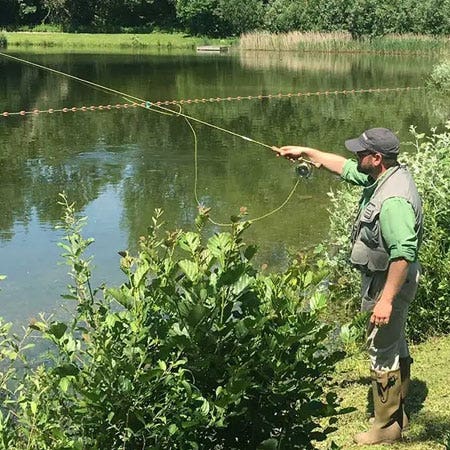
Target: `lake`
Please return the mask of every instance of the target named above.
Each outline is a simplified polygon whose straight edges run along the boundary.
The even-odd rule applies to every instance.
[[[96,239],[90,249],[94,256],[94,284],[122,282],[118,251],[133,248],[140,235],[145,234],[155,208],[163,208],[166,227],[192,229],[197,210],[194,193],[194,141],[192,132],[182,118],[158,114],[142,108],[113,108],[103,110],[0,116],[0,250],[1,254],[0,273],[8,276],[0,285],[1,317],[22,325],[41,311],[51,313],[63,302],[60,297],[69,281],[57,244],[61,239],[61,231],[55,229],[62,215],[58,194],[63,191],[88,220],[84,235]],[[341,54],[283,54],[262,52],[221,54],[114,54],[15,53],[11,49],[10,54],[149,101],[220,98],[378,88],[422,87],[435,61],[433,57],[392,56]],[[423,90],[417,90],[300,96],[191,103],[182,104],[183,113],[269,145],[302,144],[345,155],[344,140],[358,135],[366,128],[381,126],[397,131],[403,143],[410,141],[410,124],[426,132],[448,119],[449,107]],[[243,206],[247,207],[250,219],[275,209],[286,199],[296,180],[294,164],[276,157],[266,148],[204,125],[193,123],[198,139],[198,192],[201,203],[211,208],[214,220],[225,222]],[[291,200],[281,211],[253,225],[246,234],[246,240],[259,246],[257,262],[276,269],[284,264],[290,251],[319,243],[326,238],[328,228],[327,191],[340,183],[339,179],[325,172],[316,170],[311,178],[301,180]],[[0,113],[127,103],[123,98],[54,73],[0,57]],[[210,224],[205,231],[210,234],[221,229]]]

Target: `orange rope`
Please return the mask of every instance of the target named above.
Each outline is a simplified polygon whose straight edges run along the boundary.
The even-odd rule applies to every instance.
[[[423,89],[420,87],[399,87],[395,88],[377,88],[361,89],[325,91],[307,92],[269,94],[263,95],[227,97],[204,98],[171,100],[156,101],[151,103],[158,106],[165,105],[181,105],[188,104],[211,103],[230,101],[273,99],[300,97],[339,95],[344,95],[366,93],[373,93],[396,92],[415,90]],[[35,115],[40,114],[62,112],[75,112],[100,111],[118,109],[124,109],[136,107],[146,107],[146,102],[140,103],[132,102],[132,103],[101,105],[96,105],[76,107],[71,107],[43,109],[34,109],[29,111],[23,110],[16,112],[4,112],[0,114],[0,117]]]

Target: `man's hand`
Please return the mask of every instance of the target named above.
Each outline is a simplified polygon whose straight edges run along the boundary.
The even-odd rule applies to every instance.
[[[392,312],[392,301],[386,300],[385,301],[382,297],[376,304],[373,310],[371,318],[370,317],[370,322],[376,324],[374,325],[378,326],[388,325]]]
[[[388,325],[392,313],[393,303],[396,296],[400,291],[407,277],[409,262],[403,259],[399,259],[391,261],[388,271],[386,282],[382,293],[378,301],[375,305],[373,311],[370,321],[377,326]]]
[[[271,149],[277,153],[277,156],[282,156],[292,161],[294,161],[304,156],[309,157],[308,152],[309,149],[307,147],[295,146],[285,146],[278,148],[280,147],[273,146]]]
[[[279,148],[273,145],[272,150],[276,152],[278,156],[282,156],[292,161],[296,161],[300,159],[306,159],[316,167],[323,167],[332,172],[341,175],[345,163],[347,159],[339,155],[322,151],[308,147],[296,146],[284,146]]]

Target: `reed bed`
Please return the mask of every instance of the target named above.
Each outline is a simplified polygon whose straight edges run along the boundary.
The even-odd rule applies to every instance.
[[[426,53],[432,51],[450,51],[450,37],[436,37],[410,34],[400,35],[393,34],[375,38],[353,39],[349,32],[332,32],[328,33],[316,32],[302,32],[294,31],[292,32],[275,34],[266,32],[255,32],[243,34],[240,38],[239,46],[241,50],[288,51],[301,51],[310,52],[314,51],[337,52],[368,52],[391,53]]]

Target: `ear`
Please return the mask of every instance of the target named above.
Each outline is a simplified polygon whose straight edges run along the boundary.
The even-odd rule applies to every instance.
[[[381,166],[383,163],[383,156],[379,153],[374,153],[372,159],[373,165],[377,166]]]

